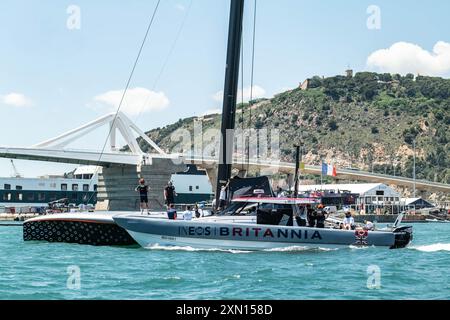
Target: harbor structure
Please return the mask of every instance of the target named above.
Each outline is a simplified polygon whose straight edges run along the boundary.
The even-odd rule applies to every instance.
[[[324,192],[328,194],[338,194],[355,195],[354,203],[346,204],[355,211],[360,213],[369,214],[374,214],[389,213],[394,214],[400,212],[404,206],[402,202],[400,193],[394,189],[382,183],[369,183],[365,184],[341,184],[319,185],[305,185],[299,186],[299,192]]]

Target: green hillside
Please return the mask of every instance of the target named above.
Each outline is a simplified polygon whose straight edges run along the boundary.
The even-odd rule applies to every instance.
[[[322,159],[335,163],[339,168],[352,167],[382,173],[393,174],[411,177],[413,164],[413,141],[416,140],[417,150],[417,178],[440,182],[450,183],[450,80],[446,79],[409,75],[405,76],[364,72],[351,77],[339,76],[327,78],[313,77],[309,83],[309,89],[305,90],[297,89],[279,94],[272,99],[264,99],[240,106],[237,118],[237,126],[242,126],[242,118],[248,127],[250,108],[252,114],[251,123],[254,128],[280,129],[281,135],[282,160],[293,160],[293,143],[303,141],[307,153],[305,157],[307,164],[319,164]],[[176,129],[185,128],[192,131],[194,118],[188,118],[163,128],[154,129],[147,133],[153,139],[164,149],[170,150],[178,143],[171,141],[170,136]],[[220,115],[211,115],[204,122],[204,128],[220,128]],[[143,149],[148,148],[142,143]]]

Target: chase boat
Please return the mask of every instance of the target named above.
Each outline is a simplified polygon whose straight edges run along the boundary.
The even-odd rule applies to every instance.
[[[135,241],[145,248],[150,248],[156,246],[176,246],[206,249],[264,250],[279,248],[300,247],[308,249],[349,247],[350,246],[369,246],[386,247],[391,249],[404,248],[412,241],[413,236],[412,227],[406,226],[400,227],[402,216],[400,215],[395,224],[389,230],[370,230],[359,228],[350,231],[339,229],[335,219],[328,220],[325,228],[300,227],[298,221],[301,212],[309,207],[314,207],[319,204],[319,200],[314,198],[295,199],[287,198],[269,198],[249,197],[234,199],[228,209],[216,216],[194,219],[189,221],[177,220],[158,219],[134,215],[118,215],[113,217],[114,221],[128,232]]]

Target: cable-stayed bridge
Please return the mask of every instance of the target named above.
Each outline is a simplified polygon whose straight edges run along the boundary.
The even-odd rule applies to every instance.
[[[43,142],[30,147],[0,147],[0,157],[15,159],[30,160],[101,166],[106,168],[120,166],[157,166],[164,161],[172,161],[175,166],[182,164],[196,164],[200,167],[207,169],[212,179],[215,179],[213,170],[218,163],[218,158],[175,154],[167,154],[128,118],[122,113],[107,115],[80,127]],[[382,183],[410,188],[416,187],[416,189],[431,192],[450,192],[450,185],[428,181],[416,180],[409,178],[379,174],[355,170],[344,170],[337,170],[337,179]],[[109,126],[110,131],[108,147],[104,151],[76,150],[67,148],[68,145],[102,126]],[[234,167],[240,170],[245,170],[248,165],[276,173],[294,173],[296,164],[267,159],[253,159],[247,162],[237,156],[234,160]],[[117,132],[123,137],[130,151],[126,152],[117,149]],[[312,166],[306,165],[304,174],[320,175],[322,171],[321,166]],[[153,153],[143,152],[137,141],[137,137],[141,138],[152,147]]]

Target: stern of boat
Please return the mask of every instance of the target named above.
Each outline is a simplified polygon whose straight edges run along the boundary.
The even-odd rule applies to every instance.
[[[405,227],[400,227],[393,230],[393,232],[395,236],[395,242],[391,249],[398,249],[407,247],[411,242],[413,239],[413,228],[410,226],[403,226]]]

